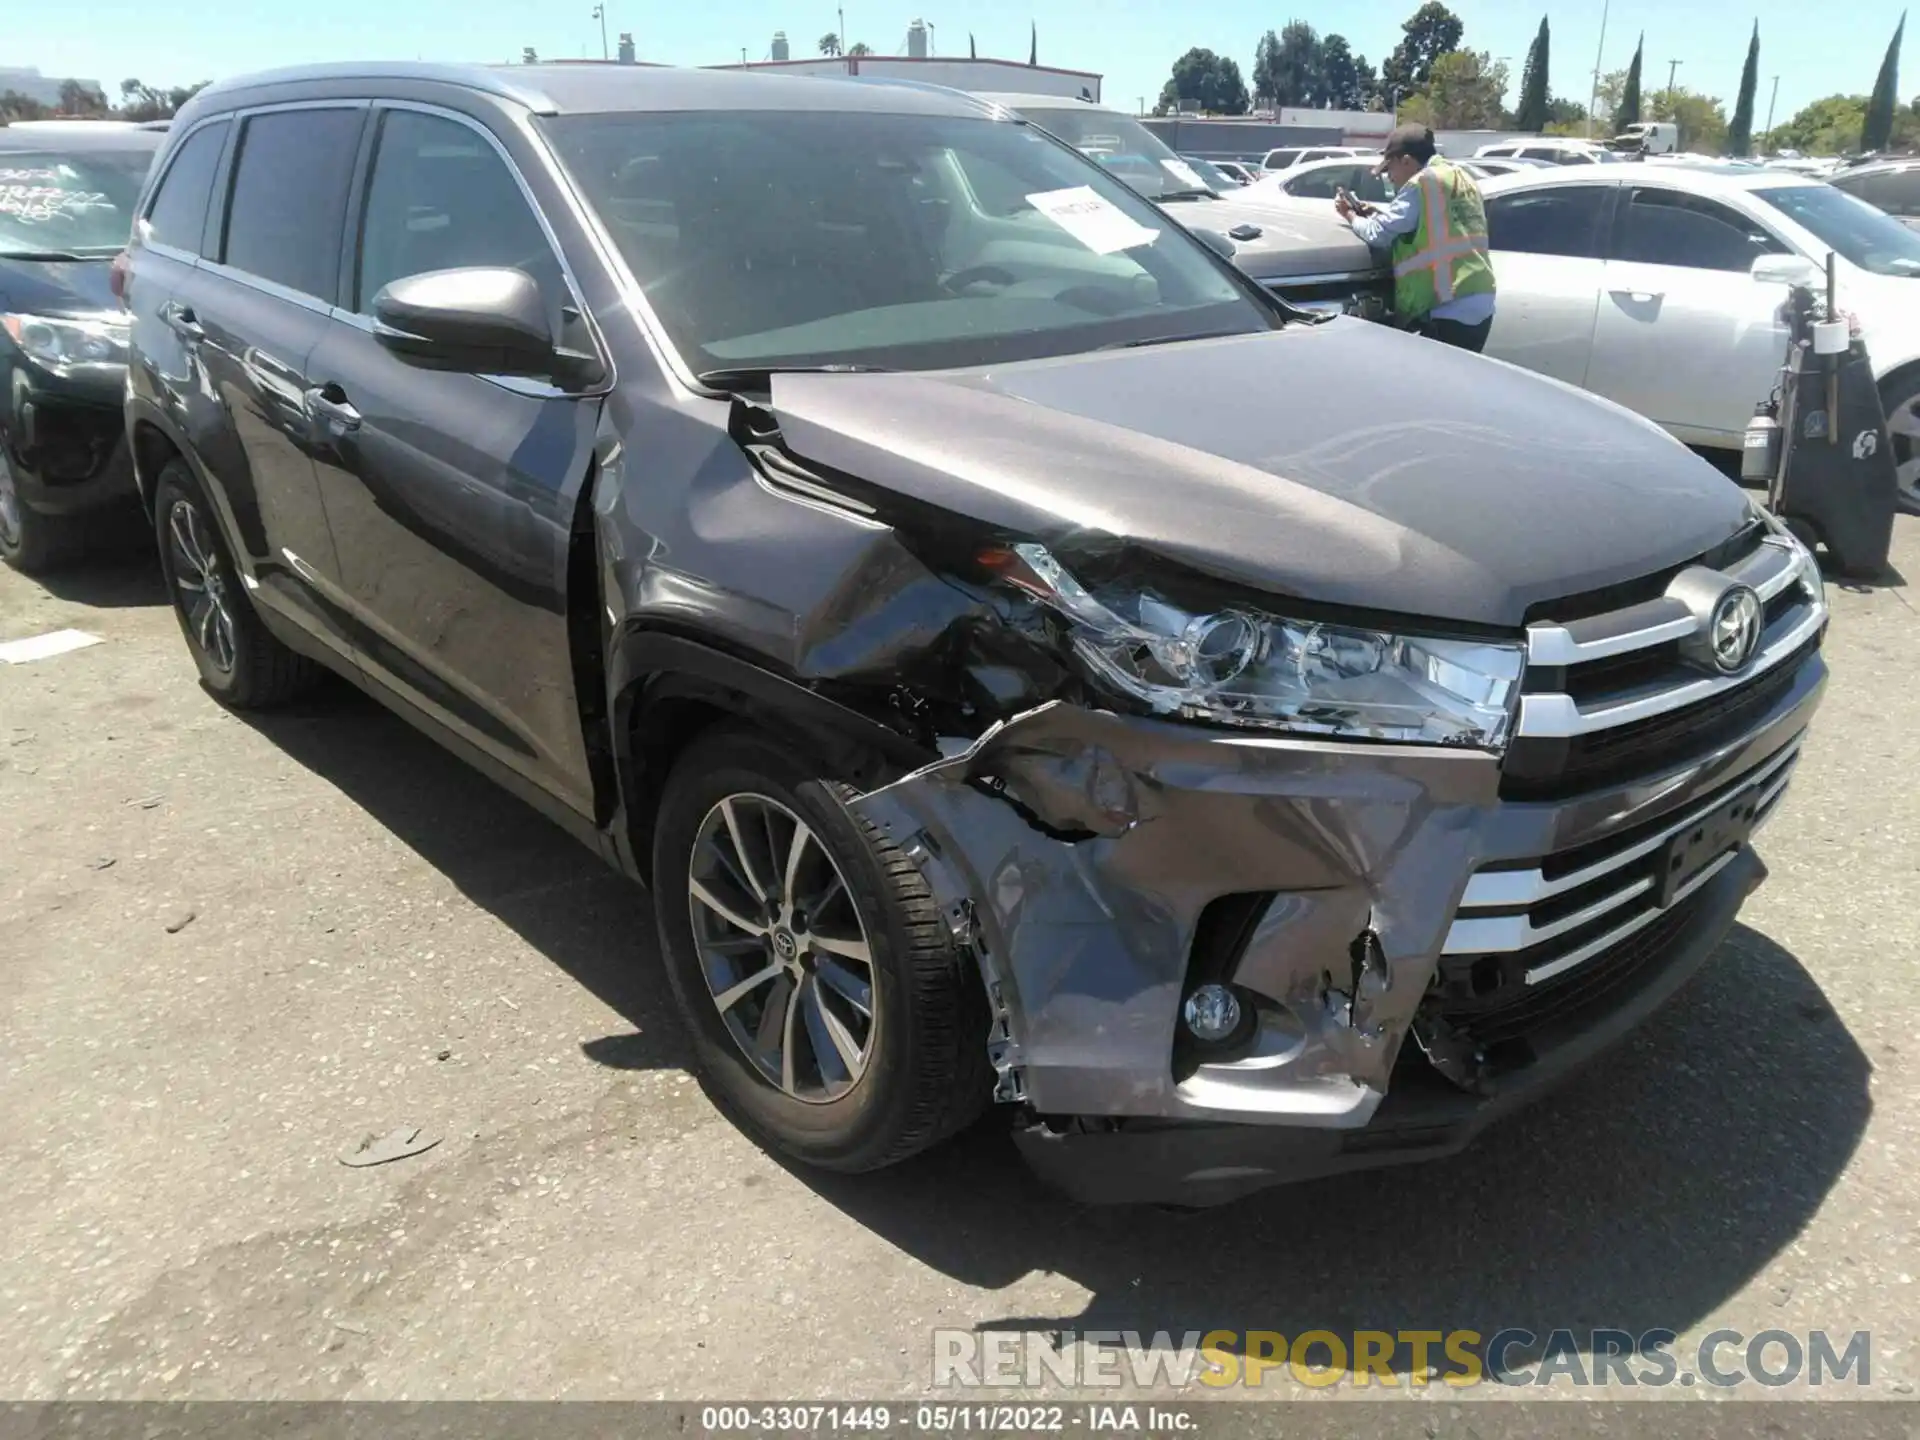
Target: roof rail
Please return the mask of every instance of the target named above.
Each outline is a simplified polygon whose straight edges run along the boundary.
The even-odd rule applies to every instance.
[[[463,87],[519,103],[539,113],[556,114],[560,106],[539,86],[513,76],[520,67],[438,63],[437,62],[336,62],[277,68],[240,75],[214,82],[196,95],[218,95],[282,85],[337,80],[420,80]]]

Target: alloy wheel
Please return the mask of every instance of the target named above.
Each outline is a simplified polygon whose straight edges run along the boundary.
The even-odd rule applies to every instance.
[[[730,794],[711,808],[698,829],[689,862],[689,900],[693,936],[707,986],[730,1036],[764,1079],[795,1100],[817,1104],[839,1100],[861,1080],[873,1053],[877,1019],[875,968],[866,929],[837,863],[805,821],[781,803],[761,794]]]
[[[233,599],[225,585],[207,523],[193,502],[176,498],[169,509],[167,529],[170,566],[190,635],[211,664],[222,674],[232,673],[237,655],[236,629],[232,611]]]
[[[0,452],[0,544],[11,550],[16,548],[21,544],[22,528],[21,505],[8,460],[4,452]]]
[[[1887,416],[1888,427],[1892,440],[1897,471],[1897,484],[1903,498],[1911,506],[1920,506],[1920,392],[1916,392]]]

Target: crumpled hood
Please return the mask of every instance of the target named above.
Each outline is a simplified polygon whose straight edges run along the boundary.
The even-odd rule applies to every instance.
[[[1750,512],[1742,491],[1649,422],[1552,379],[1359,321],[1339,319],[1262,334],[939,373],[776,375],[770,399],[791,454],[889,491],[1073,553],[1123,540],[1195,569],[1269,594],[1461,622],[1518,627],[1532,603],[1622,582],[1684,561],[1732,535]]]
[[[1332,215],[1319,213],[1283,194],[1255,203],[1235,197],[1169,203],[1161,208],[1172,218],[1188,228],[1213,230],[1234,240],[1236,265],[1257,280],[1268,281],[1297,276],[1341,275],[1385,270],[1383,263],[1348,227]],[[1241,226],[1253,226],[1262,233],[1243,240],[1230,232]]]

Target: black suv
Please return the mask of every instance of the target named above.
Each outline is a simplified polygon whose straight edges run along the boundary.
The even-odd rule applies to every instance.
[[[118,520],[101,512],[135,513],[135,491],[120,420],[125,387],[126,320],[113,293],[113,263],[125,245],[137,197],[164,136],[134,127],[98,123],[22,124],[0,128],[0,559],[26,572],[42,571],[81,551],[92,527]]]
[[[173,600],[205,687],[236,707],[289,699],[324,666],[350,677],[654,889],[662,960],[703,1070],[743,1123],[793,1157],[850,1170],[898,1160],[1001,1102],[1035,1164],[1082,1195],[1205,1202],[1278,1180],[1447,1152],[1645,1018],[1705,960],[1764,871],[1746,841],[1780,800],[1823,684],[1824,594],[1809,555],[1706,464],[1645,422],[1558,384],[1371,324],[1299,311],[1259,287],[1102,167],[1020,118],[953,92],[822,79],[595,65],[500,69],[362,65],[272,74],[215,85],[182,110],[140,211],[125,273],[132,328],[127,427]]]

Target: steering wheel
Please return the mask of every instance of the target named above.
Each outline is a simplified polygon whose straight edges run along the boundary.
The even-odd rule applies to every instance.
[[[956,293],[975,283],[988,283],[1005,287],[1017,284],[1017,277],[1002,266],[990,264],[983,264],[964,268],[944,278],[942,282],[943,287]]]

